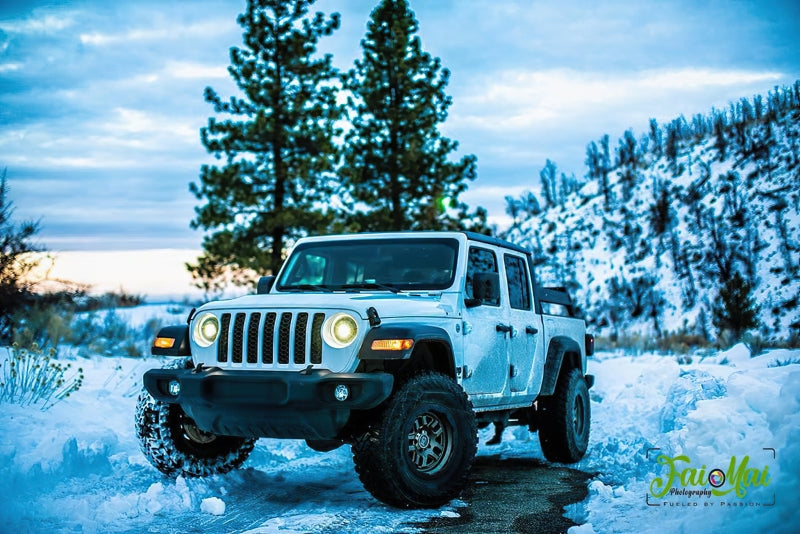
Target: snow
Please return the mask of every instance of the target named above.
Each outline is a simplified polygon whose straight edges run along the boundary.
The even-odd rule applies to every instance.
[[[681,117],[671,126],[682,125],[684,138],[676,144],[677,161],[670,161],[665,144],[645,135],[640,137],[635,151],[636,165],[625,164],[621,152],[627,139],[611,140],[609,159],[600,169],[601,177],[590,178],[581,189],[513,226],[504,237],[531,250],[536,258],[538,279],[545,285],[567,286],[596,336],[615,338],[618,333],[644,343],[653,336],[695,334],[707,339],[717,333],[713,311],[721,305],[720,290],[728,276],[712,258],[728,257],[730,273],[739,272],[750,285],[759,325],[751,332],[756,339],[789,340],[800,320],[797,244],[800,240],[800,190],[797,185],[798,122],[796,102],[772,120],[740,123],[743,140],[731,135],[726,152],[720,153],[718,136],[702,129],[692,138],[687,134],[692,128]],[[752,145],[768,144],[766,159],[753,153]],[[666,226],[654,225],[653,215],[665,210],[661,217]],[[587,167],[587,177],[598,170]]]
[[[590,496],[573,520],[585,524],[569,533],[602,532],[691,532],[701,525],[704,532],[751,532],[768,529],[772,532],[796,532],[800,526],[800,512],[796,506],[797,486],[800,481],[800,470],[796,465],[800,452],[800,366],[795,364],[772,367],[776,361],[798,360],[799,351],[774,351],[752,358],[742,344],[731,349],[708,358],[695,358],[697,363],[678,365],[673,358],[653,355],[633,357],[622,354],[599,354],[597,359],[590,361],[589,372],[596,375],[596,387],[591,390],[593,417],[589,454],[577,467],[599,475],[589,485]],[[732,455],[741,463],[745,455],[749,457],[749,467],[768,468],[770,483],[765,487],[749,487],[744,498],[728,495],[703,499],[682,497],[655,499],[651,493],[647,500],[658,507],[648,506],[646,500],[655,476],[667,477],[667,472],[652,460],[659,452],[674,457],[685,455],[692,459],[691,467],[728,470]],[[774,495],[775,505],[767,508],[762,504],[771,502]]]
[[[61,351],[85,372],[82,389],[43,412],[39,406],[4,405],[0,428],[0,479],[5,480],[0,495],[0,532],[246,532],[250,534],[304,532],[415,532],[411,525],[437,517],[464,517],[465,502],[458,500],[436,510],[397,510],[379,503],[364,490],[355,474],[348,446],[325,454],[312,451],[302,441],[261,439],[241,470],[205,479],[165,478],[141,455],[133,428],[134,410],[143,372],[167,361],[153,358],[78,357],[75,351]],[[726,352],[690,355],[692,363],[678,363],[677,357],[654,354],[600,353],[590,359],[589,372],[597,378],[592,390],[592,431],[587,457],[573,467],[592,473],[587,500],[568,507],[567,515],[580,525],[569,530],[571,534],[610,532],[740,532],[796,532],[800,527],[800,510],[796,505],[800,471],[800,364],[800,350],[774,350],[753,358],[742,344]],[[690,456],[692,468],[727,470],[733,455],[740,462],[747,454],[750,468],[768,469],[769,485],[746,487],[746,497],[654,497],[648,493],[655,477],[666,477],[665,467],[655,461],[658,454]],[[507,427],[502,444],[491,447],[483,444],[494,433],[491,427],[481,430],[479,454],[544,459],[536,435],[521,427]],[[126,312],[141,319],[152,310]],[[774,507],[750,504],[771,502],[774,495]]]
[[[224,515],[226,507],[225,502],[221,499],[217,497],[204,498],[201,502],[200,509],[203,512],[208,513],[212,515],[219,516]]]

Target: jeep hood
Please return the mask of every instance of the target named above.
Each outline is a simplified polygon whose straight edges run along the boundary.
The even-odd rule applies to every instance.
[[[360,293],[277,293],[257,295],[250,295],[228,300],[210,302],[200,307],[197,311],[218,310],[256,310],[260,309],[279,310],[348,310],[367,320],[367,309],[374,306],[381,318],[442,317],[457,317],[458,292],[441,292],[433,294],[422,294],[401,292],[401,294],[362,292]]]

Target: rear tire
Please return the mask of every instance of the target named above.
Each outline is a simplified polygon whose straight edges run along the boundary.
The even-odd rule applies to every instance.
[[[143,388],[138,399],[136,411],[135,427],[141,450],[153,466],[166,475],[174,477],[181,475],[192,477],[200,477],[225,473],[240,466],[253,450],[256,440],[229,436],[222,436],[206,432],[198,428],[194,422],[183,410],[179,404],[171,404],[157,401]],[[172,365],[172,367],[190,367],[190,360],[183,360]]]
[[[590,401],[586,381],[579,369],[573,368],[561,373],[553,396],[544,398],[539,401],[539,439],[544,455],[550,462],[574,463],[583,458],[587,449],[590,429]]]
[[[452,378],[436,373],[424,373],[413,377],[391,398],[378,423],[354,442],[352,448],[355,466],[364,487],[377,499],[392,506],[407,508],[438,507],[456,497],[466,484],[477,449],[477,427],[471,403],[462,388]]]

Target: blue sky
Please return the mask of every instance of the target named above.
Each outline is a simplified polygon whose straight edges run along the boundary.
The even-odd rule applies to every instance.
[[[150,0],[5,2],[0,5],[0,169],[6,167],[17,218],[41,219],[40,243],[52,251],[141,251],[142,262],[153,248],[198,252],[203,234],[188,227],[197,201],[187,190],[208,157],[199,140],[199,131],[213,111],[201,96],[206,85],[227,96],[235,91],[226,71],[229,47],[241,44],[241,31],[234,19],[245,7],[244,1],[154,1]],[[443,133],[460,142],[459,156],[470,152],[478,157],[478,177],[464,198],[471,206],[484,205],[495,223],[504,224],[504,196],[538,188],[539,172],[549,157],[562,171],[583,175],[586,144],[607,132],[615,142],[627,128],[643,134],[651,117],[664,121],[726,105],[730,101],[792,83],[800,77],[800,1],[725,1],[557,2],[497,0],[411,0],[425,49],[452,71],[448,92],[454,99]],[[359,43],[376,0],[319,0],[311,10],[342,13],[342,29],[320,43],[320,51],[333,53],[336,66],[346,70],[360,54]]]

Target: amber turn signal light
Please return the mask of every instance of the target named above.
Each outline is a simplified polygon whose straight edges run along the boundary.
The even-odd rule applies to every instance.
[[[174,338],[161,337],[157,337],[154,343],[154,347],[168,349],[173,347],[175,342]]]
[[[374,350],[401,351],[411,349],[415,341],[411,339],[384,339],[382,340],[374,340],[371,345],[371,349]]]

